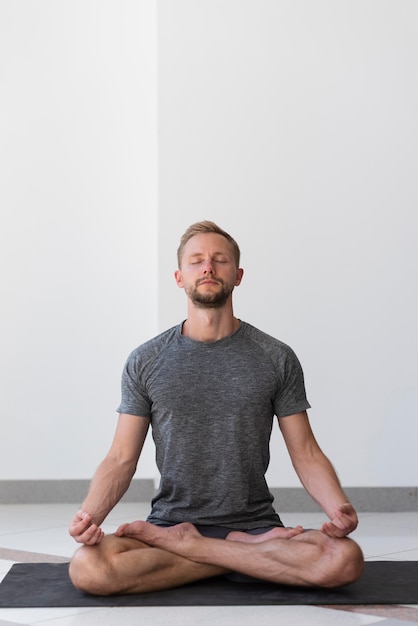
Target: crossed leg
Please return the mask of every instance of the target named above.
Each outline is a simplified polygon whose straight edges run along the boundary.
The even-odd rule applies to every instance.
[[[134,593],[166,589],[233,571],[276,583],[296,585],[333,587],[354,582],[361,575],[364,563],[361,551],[357,544],[348,538],[333,539],[316,530],[303,532],[301,528],[291,529],[277,528],[262,535],[251,536],[240,532],[231,532],[225,540],[203,537],[192,524],[186,523],[164,529],[146,522],[138,522],[121,526],[115,534],[105,537],[101,543],[92,547],[84,546],[76,552],[70,566],[70,575],[76,587],[93,594],[106,595],[117,593]]]
[[[103,595],[142,593],[172,588],[202,579],[224,574],[227,570],[218,566],[197,563],[189,559],[177,555],[166,550],[153,547],[133,537],[117,537],[113,535],[106,535],[100,543],[94,546],[83,546],[77,550],[71,561],[69,571],[70,577],[73,583],[78,589],[94,595]]]

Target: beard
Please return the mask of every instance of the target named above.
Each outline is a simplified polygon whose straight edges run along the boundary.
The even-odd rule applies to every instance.
[[[199,280],[193,287],[189,286],[185,288],[186,294],[197,308],[211,308],[215,309],[223,307],[229,298],[232,292],[234,287],[227,285],[221,280],[217,279],[217,282],[221,285],[221,289],[214,293],[202,293],[198,290]]]

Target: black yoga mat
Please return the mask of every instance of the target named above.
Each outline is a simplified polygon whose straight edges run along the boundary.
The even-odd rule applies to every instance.
[[[383,561],[366,563],[364,574],[356,583],[333,590],[290,587],[261,582],[239,583],[220,577],[209,579],[174,589],[152,593],[118,596],[96,597],[85,594],[75,589],[71,583],[68,574],[68,563],[39,563],[17,564],[12,567],[0,586],[0,608],[58,607],[154,606],[265,605],[320,605],[405,604],[418,604],[418,561]]]

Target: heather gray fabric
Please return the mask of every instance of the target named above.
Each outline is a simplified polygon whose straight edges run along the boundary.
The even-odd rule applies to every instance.
[[[159,493],[154,499],[149,521],[158,524],[188,521],[196,524],[223,526],[239,529],[252,529],[281,523],[272,506],[272,498],[264,478],[269,462],[269,442],[274,415],[283,418],[309,408],[300,363],[291,348],[242,321],[239,329],[233,334],[218,341],[209,343],[195,341],[181,335],[182,324],[172,328],[134,350],[128,358],[122,377],[122,399],[118,412],[150,418],[156,449],[156,458],[161,477]]]

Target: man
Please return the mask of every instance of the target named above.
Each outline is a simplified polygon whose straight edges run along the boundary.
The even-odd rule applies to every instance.
[[[291,585],[332,587],[356,581],[363,571],[363,557],[359,546],[347,536],[358,526],[357,514],[344,493],[332,465],[317,444],[309,424],[303,374],[297,358],[289,347],[233,316],[232,292],[241,282],[244,272],[239,266],[239,247],[232,237],[215,224],[207,221],[192,225],[183,236],[178,251],[177,285],[186,291],[189,315],[184,323],[143,344],[130,355],[124,369],[119,419],[112,447],[94,475],[88,495],[70,525],[70,534],[83,546],[75,553],[69,569],[74,586],[97,595],[146,592],[170,588],[217,575],[225,575],[243,581],[249,577]],[[329,519],[318,531],[284,527],[274,508],[264,477],[269,461],[269,441],[275,415],[297,474],[308,493],[319,503]],[[125,492],[133,476],[150,423],[155,443],[161,482],[148,519],[122,525],[114,535],[104,535],[100,525]]]

